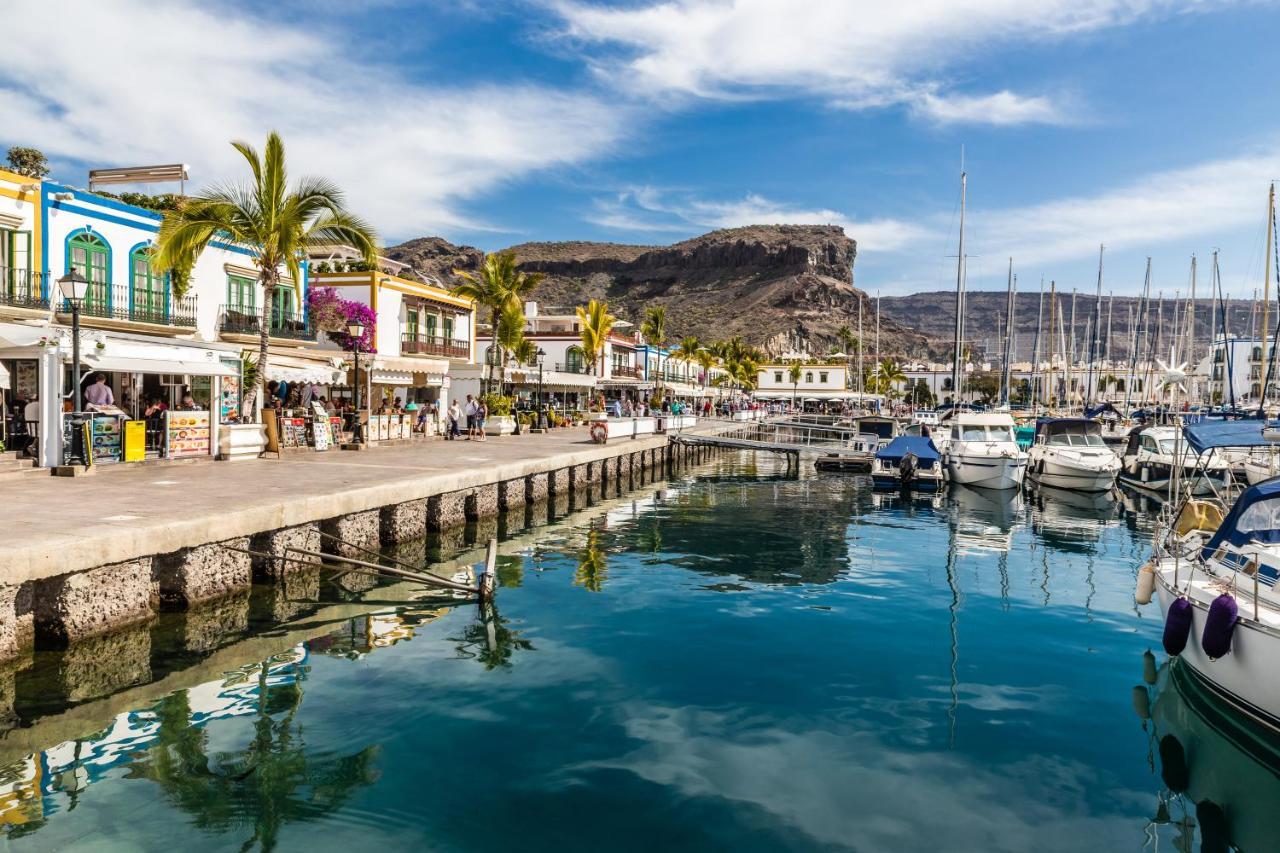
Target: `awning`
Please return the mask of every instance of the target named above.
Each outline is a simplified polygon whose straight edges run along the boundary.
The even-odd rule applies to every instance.
[[[449,372],[450,363],[446,360],[433,358],[413,357],[398,357],[375,355],[372,361],[372,369],[376,372],[380,370],[404,373],[422,373],[443,375]],[[362,367],[367,363],[362,357]]]
[[[1280,428],[1276,422],[1266,422],[1260,419],[1226,421],[1212,420],[1186,426],[1183,431],[1188,443],[1197,455],[1204,453],[1207,449],[1219,447],[1231,447],[1238,448],[1268,446],[1280,443],[1266,434]]]
[[[13,348],[33,346],[43,337],[52,337],[53,331],[49,326],[35,326],[13,323],[0,323],[0,348]]]
[[[370,374],[370,381],[376,385],[385,385],[410,387],[414,385],[414,374],[410,372],[380,369],[374,368]]]
[[[336,367],[333,358],[313,359],[269,353],[267,362],[266,375],[267,380],[309,383],[324,385],[343,384],[345,379],[341,370]]]
[[[0,385],[8,386],[10,379],[10,373],[3,363],[0,363]],[[4,389],[0,388],[0,392]]]
[[[153,374],[167,374],[209,376],[238,376],[237,370],[218,361],[201,361],[174,359],[161,359],[118,357],[105,355],[97,358],[84,357],[82,361],[85,368],[102,371]]]

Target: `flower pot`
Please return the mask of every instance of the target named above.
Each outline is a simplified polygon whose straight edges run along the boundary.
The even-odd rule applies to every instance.
[[[264,424],[227,424],[219,426],[218,459],[226,461],[239,461],[247,459],[256,459],[266,447],[266,428]]]
[[[486,436],[500,436],[509,435],[513,433],[515,429],[515,421],[514,417],[506,415],[496,416],[491,416],[485,419],[484,432]]]

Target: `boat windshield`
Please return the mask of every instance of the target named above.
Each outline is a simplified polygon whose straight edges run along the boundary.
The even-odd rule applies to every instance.
[[[1014,441],[1012,428],[1004,426],[963,425],[961,437],[963,441],[969,441],[1010,442]]]
[[[1176,438],[1166,438],[1159,441],[1160,453],[1167,455],[1174,455],[1176,447]],[[1188,452],[1186,446],[1184,445],[1184,453]]]
[[[1106,445],[1101,435],[1091,434],[1081,434],[1059,433],[1050,437],[1048,444],[1055,446],[1092,447],[1101,447]]]

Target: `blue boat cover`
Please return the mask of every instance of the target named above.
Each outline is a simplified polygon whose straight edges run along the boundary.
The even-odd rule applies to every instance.
[[[889,444],[877,451],[876,459],[896,463],[909,453],[913,453],[922,462],[936,462],[940,460],[940,454],[929,437],[903,435],[894,438]]]
[[[1109,402],[1086,408],[1084,412],[1085,418],[1090,419],[1095,418],[1104,413],[1111,413],[1119,417],[1121,413]]]
[[[1247,420],[1206,420],[1184,427],[1184,434],[1190,447],[1199,455],[1211,448],[1224,447],[1239,448],[1265,446],[1278,444],[1275,440],[1267,440],[1262,435],[1264,427],[1280,428],[1280,424],[1274,422],[1269,424],[1259,419]]]
[[[1207,560],[1225,541],[1240,547],[1252,542],[1265,543],[1280,543],[1280,478],[1273,478],[1246,489],[1231,508],[1223,522],[1201,552]]]

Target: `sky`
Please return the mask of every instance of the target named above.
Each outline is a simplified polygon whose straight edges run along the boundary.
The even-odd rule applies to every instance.
[[[1138,294],[1151,256],[1153,291],[1187,292],[1191,255],[1199,257],[1198,294],[1206,292],[1211,253],[1219,248],[1223,288],[1241,298],[1262,287],[1268,182],[1280,177],[1280,106],[1274,62],[1280,0],[603,0],[542,0],[195,2],[9,0],[5,17],[17,34],[0,53],[0,144],[37,146],[51,158],[54,178],[83,187],[89,168],[179,162],[190,163],[194,188],[245,181],[247,171],[229,141],[261,143],[271,129],[281,132],[293,174],[331,177],[387,244],[429,234],[491,250],[531,240],[589,240],[664,245],[720,227],[777,223],[839,224],[858,244],[855,284],[887,295],[954,288],[962,163],[968,177],[965,237],[970,289],[1004,289],[1010,257],[1022,292],[1053,279],[1061,290],[1095,288],[1100,244],[1104,246],[1104,292]]]

